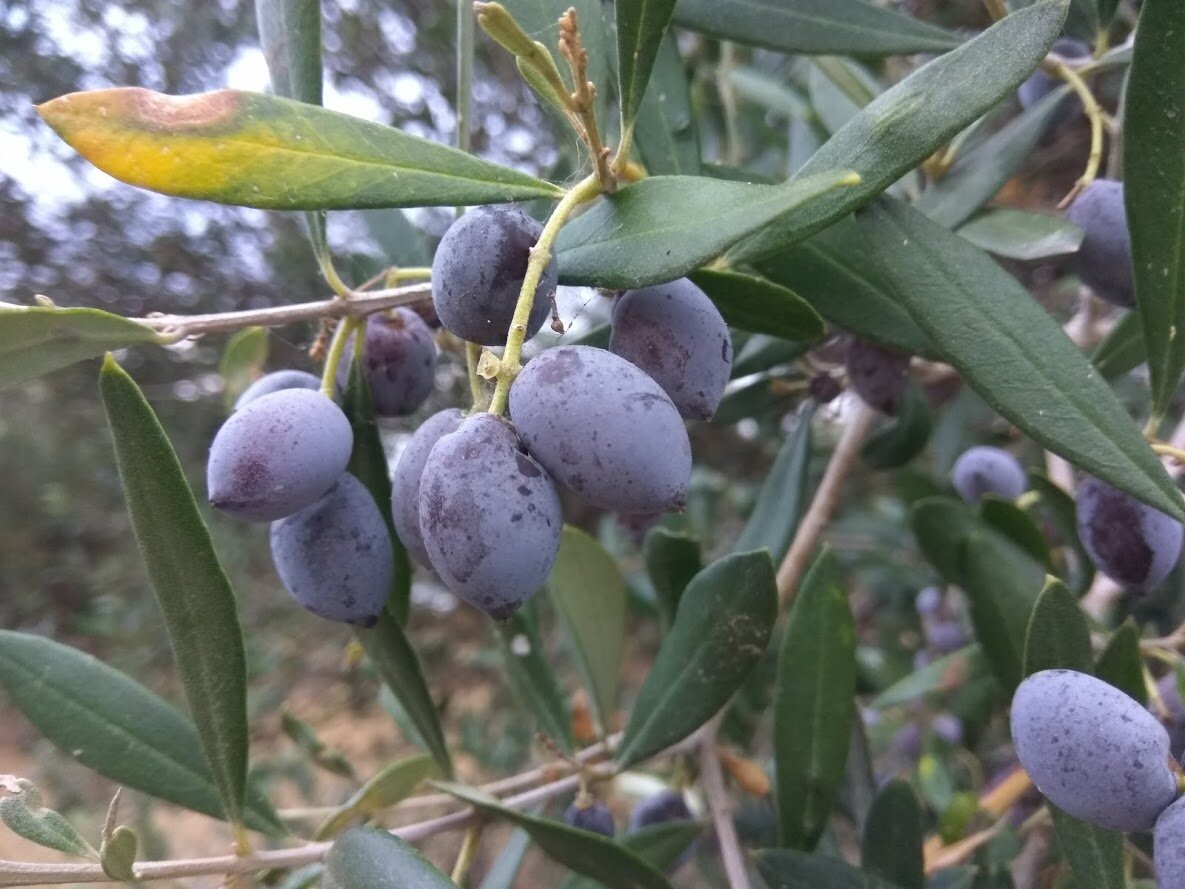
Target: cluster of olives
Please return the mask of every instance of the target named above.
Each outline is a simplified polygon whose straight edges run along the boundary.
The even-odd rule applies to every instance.
[[[1168,732],[1150,713],[1123,692],[1090,675],[1070,670],[1047,670],[1029,676],[1018,688],[1012,702],[1011,731],[1018,759],[1039,790],[1054,804],[1069,814],[1107,829],[1128,832],[1154,831],[1154,861],[1159,886],[1185,886],[1185,806],[1178,798],[1180,773],[1171,752]]]
[[[645,798],[638,802],[632,810],[628,822],[627,833],[632,833],[649,826],[675,822],[694,820],[681,791],[666,789]],[[563,813],[563,820],[570,826],[600,834],[609,838],[614,838],[616,829],[612,813],[603,803],[587,798],[578,797]],[[670,866],[669,871],[673,872],[681,867],[694,853],[694,847],[689,847]]]
[[[211,445],[207,467],[208,497],[214,506],[241,519],[272,522],[270,538],[273,559],[283,584],[302,606],[325,618],[364,625],[376,622],[394,581],[395,564],[386,521],[366,487],[346,471],[354,444],[349,420],[335,402],[321,393],[321,380],[306,372],[287,370],[266,375],[244,391]],[[366,370],[377,414],[403,416],[416,410],[431,390],[437,358],[431,331],[419,316],[405,308],[368,318],[363,344]]]
[[[627,517],[650,517],[685,506],[691,469],[691,449],[684,420],[711,418],[731,374],[732,346],[727,325],[709,298],[687,278],[622,294],[614,307],[609,349],[567,344],[546,350],[526,365],[509,391],[509,418],[450,409],[432,415],[417,428],[396,467],[392,483],[391,521],[415,562],[433,568],[450,591],[499,620],[507,618],[546,581],[558,553],[563,522],[558,483],[593,505]],[[209,501],[238,518],[274,522],[270,542],[281,581],[302,605],[327,618],[367,624],[376,620],[391,586],[394,568],[384,518],[363,486],[345,472],[353,448],[350,423],[312,375],[285,370],[263,378],[246,391],[211,447],[208,468]],[[506,340],[541,225],[515,208],[482,207],[462,215],[444,235],[432,265],[432,296],[443,327],[465,340],[490,346]],[[433,388],[437,352],[430,329],[414,312],[400,309],[368,319],[363,345],[364,369],[379,416],[405,416],[419,408]],[[554,250],[539,285],[524,334],[537,334],[550,313],[558,278]],[[337,369],[339,387],[345,385],[345,364]]]

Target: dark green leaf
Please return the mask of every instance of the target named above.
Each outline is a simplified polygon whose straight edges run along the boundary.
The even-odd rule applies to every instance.
[[[135,321],[95,309],[85,308],[62,309],[43,306],[24,307],[0,302],[0,391],[85,359],[97,357],[112,349],[122,348],[137,343],[162,341],[156,331]]]
[[[953,136],[1012,92],[1043,58],[1062,28],[1067,0],[1048,0],[1011,14],[960,47],[927,64],[878,97],[823,146],[796,174],[795,180],[829,170],[853,168],[862,178],[859,186],[832,193],[809,205],[808,212],[791,213],[730,250],[728,260],[734,265],[749,263],[782,250],[822,229],[868,202],[946,143]]]
[[[852,889],[899,889],[876,876],[865,873],[842,860],[819,854],[810,854],[788,849],[766,849],[755,854],[755,861],[759,872],[766,882],[769,889]]]
[[[1143,660],[1139,645],[1141,631],[1130,616],[1109,638],[1095,665],[1095,673],[1101,679],[1125,692],[1142,706],[1147,706],[1148,697],[1143,674]]]
[[[481,791],[455,784],[437,783],[440,789],[473,806],[484,815],[509,822],[527,831],[543,852],[572,870],[619,889],[670,889],[670,884],[660,872],[629,850],[607,838],[592,832],[570,827],[563,823],[531,815],[502,806],[497,799]]]
[[[138,843],[136,833],[126,826],[120,825],[113,830],[111,836],[102,842],[100,850],[100,862],[104,873],[113,879],[122,882],[135,882],[134,867]]]
[[[777,410],[783,412],[793,406],[794,400],[789,394],[776,391],[771,378],[764,378],[744,385],[726,394],[720,403],[712,419],[713,424],[728,425],[748,417],[764,417]]]
[[[645,759],[691,734],[724,706],[765,652],[777,611],[776,582],[768,551],[728,555],[705,568],[691,581],[681,599],[673,627],[664,640],[657,657],[638,695],[616,757],[623,768]]]
[[[854,100],[847,94],[816,64],[811,64],[808,69],[807,80],[811,106],[828,135],[834,134],[858,114],[863,105]]]
[[[277,95],[315,105],[322,105],[321,15],[320,0],[255,0],[257,25],[261,44],[267,63],[274,91]]]
[[[346,832],[334,842],[326,858],[326,874],[325,885],[332,885],[336,889],[439,889],[456,889],[456,885],[438,870],[411,845],[386,831],[368,827],[357,827]]]
[[[984,522],[1011,540],[1047,569],[1052,567],[1052,560],[1048,543],[1035,519],[1013,501],[1004,499],[992,494],[987,494],[980,502],[980,515]]]
[[[223,379],[223,398],[225,407],[229,411],[242,393],[262,372],[267,359],[269,348],[269,335],[266,328],[258,327],[249,327],[237,332],[228,339],[219,361],[219,374]]]
[[[1124,839],[1123,834],[1098,827],[1073,817],[1050,804],[1049,806],[1060,851],[1073,872],[1075,883],[1081,889],[1126,889],[1124,870]]]
[[[235,90],[220,90],[193,96],[170,96],[138,88],[118,88],[68,94],[37,107],[41,117],[73,148],[105,172],[132,185],[170,195],[266,209],[313,210],[470,205],[560,197],[562,189],[531,176],[380,124],[281,97]]]
[[[618,837],[616,842],[655,868],[665,872],[672,866],[687,849],[704,831],[704,825],[695,821],[677,821],[643,827]],[[574,876],[564,882],[561,889],[597,889],[603,887],[614,889],[612,884],[605,884],[586,877]]]
[[[873,699],[869,706],[877,710],[912,702],[930,694],[947,692],[961,687],[971,681],[987,675],[988,667],[981,648],[976,644],[972,644],[933,661],[919,670],[911,672]]]
[[[114,441],[116,459],[133,528],[162,612],[184,690],[228,817],[234,823],[242,823],[248,763],[245,653],[233,589],[217,557],[208,532],[174,450],[147,401],[131,377],[108,354],[100,378],[100,389]]]
[[[775,790],[781,846],[809,850],[815,846],[829,819],[843,772],[850,739],[856,676],[854,625],[845,590],[841,587],[837,563],[829,550],[824,549],[805,577],[792,608],[781,647],[774,697],[774,754],[776,774]]]
[[[635,143],[643,161],[651,175],[699,175],[701,171],[701,152],[698,127],[691,98],[687,75],[673,35],[669,34],[662,41],[635,126]]]
[[[99,855],[95,850],[61,814],[51,809],[42,807],[40,794],[32,783],[24,779],[18,779],[19,792],[9,794],[0,799],[0,819],[10,830],[30,842],[71,855],[97,860]]]
[[[552,600],[563,622],[579,668],[588,690],[594,713],[603,731],[608,732],[617,706],[617,700],[626,634],[626,593],[625,584],[616,562],[594,538],[575,527],[566,525],[563,530],[560,551],[547,583]]]
[[[861,849],[861,862],[863,870],[873,876],[881,878],[903,889],[926,889],[922,849],[924,840],[921,809],[914,791],[906,781],[898,779],[890,782],[883,787],[874,800],[864,828]]]
[[[825,332],[823,320],[811,305],[787,288],[755,276],[736,272],[699,269],[689,276],[712,300],[730,326],[748,331],[765,334],[789,340],[814,341],[822,338]]]
[[[959,157],[947,173],[922,193],[915,206],[935,221],[949,228],[959,227],[991,199],[1031,154],[1038,141],[1058,117],[1060,108],[1069,95],[1069,86],[1064,86],[1051,92],[982,142]]]
[[[755,334],[744,341],[743,345],[736,349],[731,374],[732,380],[768,370],[776,366],[789,364],[795,361],[808,351],[809,344],[796,341],[789,341],[763,334]]]
[[[766,109],[797,120],[807,120],[814,114],[810,103],[795,87],[758,68],[743,66],[728,69],[729,82],[740,97],[760,105]]]
[[[12,701],[51,743],[86,767],[119,784],[218,819],[225,815],[194,725],[176,709],[122,673],[77,650],[38,636],[0,630],[0,682]],[[274,812],[262,797],[249,789],[245,824],[273,836],[286,833]]]
[[[689,583],[702,568],[702,557],[700,544],[695,538],[657,526],[646,535],[643,548],[646,569],[655,592],[656,603],[665,629],[673,624],[679,603]]]
[[[571,720],[562,690],[556,680],[555,670],[548,661],[533,614],[529,620],[524,607],[498,627],[501,648],[509,679],[518,696],[534,716],[538,730],[544,733],[565,752],[572,753]]]
[[[694,176],[656,176],[639,181],[600,201],[562,229],[557,244],[561,283],[628,289],[673,280],[712,260],[737,241],[775,219],[811,214],[811,207],[836,190],[854,191],[854,179],[849,172],[833,170],[780,185],[768,186]]]
[[[790,289],[811,304],[823,317],[848,331],[911,354],[936,357],[938,353],[909,315],[897,302],[887,281],[872,256],[865,239],[854,219],[846,218],[832,225],[807,240],[760,261],[756,267],[765,277]]]
[[[398,701],[444,775],[452,776],[452,765],[439,720],[436,708],[424,679],[419,659],[399,624],[388,612],[384,612],[374,626],[369,628],[355,627],[355,632],[366,653],[374,663],[387,686]]]
[[[394,528],[390,507],[392,492],[386,453],[381,440],[373,408],[372,395],[361,351],[355,348],[350,367],[346,390],[342,398],[342,408],[350,422],[353,433],[353,448],[347,470],[361,481],[372,495],[387,526],[395,562],[394,579],[386,607],[401,624],[405,623],[410,607],[410,593],[412,566],[408,555]]]
[[[753,509],[733,548],[736,553],[766,548],[775,563],[780,563],[790,545],[806,506],[812,439],[813,408],[808,406],[799,415],[793,432],[786,438],[773,465],[764,480]]]
[[[911,461],[923,451],[930,437],[933,424],[933,412],[925,392],[915,382],[909,381],[898,413],[887,426],[870,435],[861,449],[861,456],[865,464],[873,469],[884,470],[900,467]]]
[[[1104,339],[1099,343],[1091,357],[1091,362],[1106,380],[1112,380],[1134,369],[1145,362],[1147,356],[1139,312],[1131,311],[1121,316]]]
[[[354,824],[364,821],[377,812],[394,805],[411,795],[422,782],[437,774],[437,766],[429,755],[424,754],[408,758],[385,767],[369,780],[323,822],[315,833],[314,840],[332,839]]]
[[[1038,442],[1088,472],[1179,519],[1185,519],[1183,499],[1161,463],[1110,388],[1092,368],[1056,322],[1017,281],[981,251],[904,204],[885,201],[862,213],[863,226],[882,269],[894,284],[896,297],[976,392],[995,409]]]
[[[873,55],[945,51],[960,45],[957,36],[927,23],[862,0],[799,0],[789,3],[772,0],[679,0],[674,17],[678,24],[722,39],[794,53],[823,53]]]
[[[1072,254],[1077,250],[1084,234],[1080,228],[1062,217],[1049,214],[1004,208],[990,210],[976,217],[958,229],[958,234],[987,252],[1010,259],[1029,261]]]
[[[1140,14],[1128,84],[1124,117],[1125,144],[1140,148],[1124,153],[1123,176],[1134,267],[1138,311],[1142,322],[1146,342],[1154,412],[1161,415],[1174,395],[1185,367],[1185,340],[1175,334],[1185,327],[1185,149],[1185,66],[1176,63],[1185,55],[1185,5],[1175,0],[1146,0]]]
[[[643,100],[659,50],[675,8],[675,0],[618,0],[614,4],[616,15],[618,77],[622,127],[623,134],[629,133],[643,104]]]
[[[1093,658],[1088,626],[1075,598],[1063,583],[1049,577],[1033,608],[1025,638],[1024,671],[1027,676],[1045,669],[1068,669],[1089,674],[1093,673]]]

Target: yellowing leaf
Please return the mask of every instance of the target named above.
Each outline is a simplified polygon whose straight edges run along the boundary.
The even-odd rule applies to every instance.
[[[38,106],[39,115],[68,143],[93,164],[123,182],[165,194],[268,209],[304,210],[481,204],[559,196],[561,189],[535,178],[393,128],[279,97],[227,89],[189,96],[171,96],[139,88],[118,88],[69,94]]]

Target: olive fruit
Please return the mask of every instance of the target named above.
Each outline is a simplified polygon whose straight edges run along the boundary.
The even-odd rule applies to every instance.
[[[233,410],[237,410],[249,403],[263,396],[280,390],[298,388],[316,391],[320,389],[321,383],[320,378],[308,372],[288,369],[269,373],[256,380],[243,391],[235,402]]]
[[[866,404],[884,414],[895,417],[899,411],[908,383],[910,356],[885,347],[864,338],[852,336],[848,338],[845,357],[845,364],[849,382],[854,390]]]
[[[374,411],[378,416],[395,417],[414,413],[434,389],[437,352],[431,330],[419,315],[407,308],[399,307],[389,312],[369,316],[365,325],[363,365],[370,388]],[[340,362],[337,372],[337,386],[342,390],[346,388],[351,361]],[[352,356],[354,340],[352,336],[346,348],[346,356]]]
[[[593,802],[586,806],[582,807],[577,803],[571,804],[563,814],[563,821],[570,826],[600,834],[606,837],[612,838],[616,832],[612,814],[604,804],[599,802]]]
[[[1071,203],[1066,213],[1066,218],[1083,229],[1084,236],[1071,264],[1083,282],[1100,298],[1122,307],[1135,306],[1135,295],[1131,245],[1124,201],[1124,183],[1111,179],[1094,179]]]
[[[1077,522],[1078,535],[1089,556],[1100,571],[1127,589],[1140,591],[1147,590],[1160,584],[1174,567],[1180,557],[1185,529],[1176,520],[1096,478],[1088,477],[1079,485],[1076,496]]]
[[[425,464],[432,449],[442,436],[455,431],[465,419],[461,409],[451,408],[433,414],[418,427],[404,448],[395,467],[392,479],[392,516],[396,532],[413,559],[423,567],[431,567],[420,529],[420,487]]]
[[[955,462],[951,471],[951,481],[961,498],[968,503],[977,503],[988,493],[1012,500],[1021,495],[1027,488],[1027,475],[1017,459],[1004,449],[988,446],[975,446],[962,453]]]

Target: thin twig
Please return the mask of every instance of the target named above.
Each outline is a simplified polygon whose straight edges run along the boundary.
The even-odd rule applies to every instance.
[[[705,727],[699,746],[700,770],[701,782],[713,824],[729,889],[749,889],[750,885],[744,857],[732,816],[732,806],[724,780],[715,740],[722,712]]]
[[[349,300],[336,298],[300,304],[230,312],[195,315],[156,314],[132,320],[154,329],[170,341],[179,341],[188,337],[211,333],[233,332],[251,326],[276,327],[298,322],[325,318],[362,317],[385,309],[427,300],[431,297],[430,284],[415,284],[389,289],[357,293]]]
[[[839,501],[840,490],[852,467],[861,445],[875,422],[876,413],[860,401],[853,415],[841,435],[818,488],[800,524],[789,549],[778,568],[777,579],[780,612],[785,612],[792,602],[821,534],[831,518]]]

